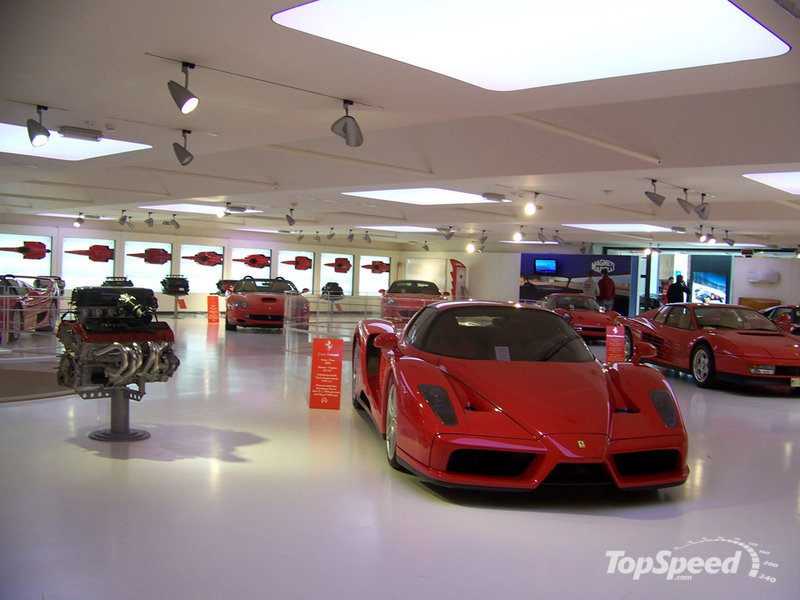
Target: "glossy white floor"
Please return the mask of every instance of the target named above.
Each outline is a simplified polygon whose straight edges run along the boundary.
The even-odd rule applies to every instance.
[[[0,404],[0,598],[7,600],[171,599],[450,598],[798,598],[800,575],[800,397],[730,389],[701,392],[688,377],[669,374],[689,428],[692,477],[683,487],[645,493],[624,493],[598,488],[547,488],[526,495],[437,490],[387,466],[378,434],[350,405],[349,365],[344,366],[341,412],[307,409],[310,357],[284,353],[281,335],[253,330],[230,333],[199,318],[183,318],[173,323],[182,365],[171,382],[149,386],[144,401],[131,405],[131,426],[149,430],[151,439],[129,443],[94,442],[86,434],[108,425],[108,401],[82,400],[75,396]]]

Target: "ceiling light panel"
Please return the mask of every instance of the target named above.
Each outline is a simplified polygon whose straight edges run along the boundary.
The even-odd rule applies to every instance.
[[[786,53],[790,47],[727,0],[672,0],[668,2],[643,2],[639,0],[618,0],[603,2],[554,2],[550,0],[498,0],[488,3],[483,0],[406,0],[398,2],[367,0],[318,0],[274,14],[272,20],[281,25],[384,56],[494,91],[507,91],[762,58]],[[670,32],[668,43],[653,36],[653,29]]]
[[[217,216],[224,207],[207,204],[175,203],[177,204],[150,205],[148,206],[139,206],[138,208],[149,210],[158,210],[170,212],[177,212],[212,215]],[[238,214],[260,213],[260,210],[248,208]]]
[[[417,226],[412,226],[391,225],[387,226],[358,226],[359,229],[383,231],[402,233],[414,233],[437,232],[436,228]]]
[[[26,127],[4,123],[0,123],[0,152],[38,157],[58,160],[77,161],[152,148],[152,146],[145,144],[102,138],[97,141],[65,137],[51,130],[49,141],[44,146],[36,147],[31,145]]]
[[[632,223],[628,224],[592,224],[566,223],[562,226],[591,230],[592,231],[611,233],[649,233],[672,232],[671,228],[647,224],[636,224]]]
[[[795,195],[800,195],[800,171],[792,172],[755,173],[744,174],[744,177],[763,184],[786,192]]]
[[[426,206],[485,203],[496,203],[478,194],[473,194],[440,188],[409,188],[407,189],[398,189],[365,191],[343,192],[344,195]]]

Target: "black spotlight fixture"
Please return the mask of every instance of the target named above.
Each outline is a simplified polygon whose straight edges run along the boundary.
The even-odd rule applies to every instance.
[[[285,215],[286,220],[289,226],[294,226],[296,222],[296,221],[293,215],[294,211],[294,208],[290,208],[289,213]]]
[[[344,99],[343,106],[346,114],[335,121],[330,128],[332,132],[345,140],[347,146],[354,147],[362,146],[363,140],[363,136],[359,127],[355,119],[349,115],[349,107],[355,103],[351,100]]]
[[[695,206],[688,200],[688,191],[685,187],[683,190],[684,194],[684,198],[678,197],[677,201],[685,213],[689,214],[695,210]]]
[[[175,103],[183,115],[191,112],[197,107],[199,100],[188,88],[188,70],[196,67],[193,63],[186,62],[182,62],[182,67],[181,69],[185,76],[185,82],[183,86],[171,79],[168,83],[168,89]]]
[[[173,228],[177,229],[181,228],[179,223],[176,219],[176,213],[173,213],[172,216],[171,220],[162,222],[164,225],[168,225],[173,227]]]
[[[447,240],[451,240],[454,235],[455,231],[453,227],[449,226],[447,231],[444,235],[444,239]]]
[[[710,204],[706,203],[705,199],[706,195],[705,193],[701,193],[701,203],[694,208],[695,213],[703,220],[708,220],[710,213]]]
[[[426,252],[430,250],[429,246],[427,242],[427,240],[425,240],[423,245],[422,248]]]
[[[154,220],[152,217],[153,212],[148,212],[148,218],[144,220],[145,225],[151,229],[154,225]]]
[[[372,241],[368,231],[366,231],[362,239],[365,243],[370,244],[371,242]]]
[[[488,239],[488,237],[485,230],[482,230],[482,234],[478,241],[479,241],[480,245],[483,246],[485,245]]]
[[[314,236],[314,240],[316,243],[320,243],[321,242],[321,238],[318,231],[317,230],[315,237]]]
[[[80,228],[84,222],[84,213],[80,212],[77,218],[74,220],[73,225],[76,228]]]
[[[720,240],[730,246],[734,246],[735,244],[735,240],[729,237],[729,233],[728,230],[725,230],[725,236]]]
[[[194,158],[187,148],[187,136],[192,133],[190,130],[186,130],[182,130],[183,143],[182,147],[179,143],[173,143],[173,147],[176,157],[181,165],[184,166],[188,165]]]
[[[326,239],[328,240],[332,240],[335,235],[334,228],[332,227],[331,226],[329,234],[326,235]]]
[[[651,182],[653,187],[653,191],[645,191],[646,197],[657,206],[659,207],[663,204],[665,200],[665,196],[658,194],[656,188],[657,180],[651,178]]]
[[[134,227],[131,217],[127,215],[125,210],[122,210],[120,218],[118,220],[119,225],[127,225],[131,229],[135,228]]]
[[[352,229],[350,229],[347,237],[347,241],[349,242],[353,242],[354,238],[354,234]]]
[[[555,241],[558,245],[562,245],[567,243],[560,237],[557,228],[553,237],[553,241]]]
[[[547,238],[543,231],[543,228],[540,228],[540,232],[538,233],[538,237],[541,243],[547,243]]]
[[[38,122],[33,119],[27,119],[27,129],[31,145],[35,147],[42,147],[49,139],[50,132],[42,124],[42,112],[48,109],[48,107],[37,104],[36,108],[38,116]]]
[[[297,238],[296,236],[297,241],[302,241],[304,237],[304,234],[302,230],[301,229],[298,233]]]

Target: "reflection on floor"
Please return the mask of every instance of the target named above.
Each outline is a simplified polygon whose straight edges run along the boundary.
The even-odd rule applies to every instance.
[[[800,397],[732,389],[706,391],[695,388],[690,377],[669,374],[689,428],[691,477],[685,486],[655,492],[621,493],[606,488],[549,488],[523,495],[440,490],[387,467],[378,433],[350,405],[349,382],[343,386],[341,411],[308,410],[310,357],[285,353],[282,335],[256,330],[228,332],[197,317],[173,320],[182,365],[171,382],[149,386],[142,402],[131,404],[131,425],[151,432],[149,440],[119,444],[91,441],[86,434],[108,425],[108,401],[82,400],[75,396],[0,404],[0,597],[12,600],[88,599],[208,599],[499,598],[797,598],[800,579]],[[343,382],[350,381],[350,365],[344,365]],[[603,344],[590,347],[602,355]]]

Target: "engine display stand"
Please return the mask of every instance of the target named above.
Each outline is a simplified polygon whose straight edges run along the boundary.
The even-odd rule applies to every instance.
[[[97,430],[89,434],[88,438],[98,441],[124,442],[144,440],[150,438],[150,433],[143,430],[129,428],[129,402],[131,394],[137,394],[132,390],[123,387],[107,390],[110,394],[111,403],[110,418],[110,428]]]

